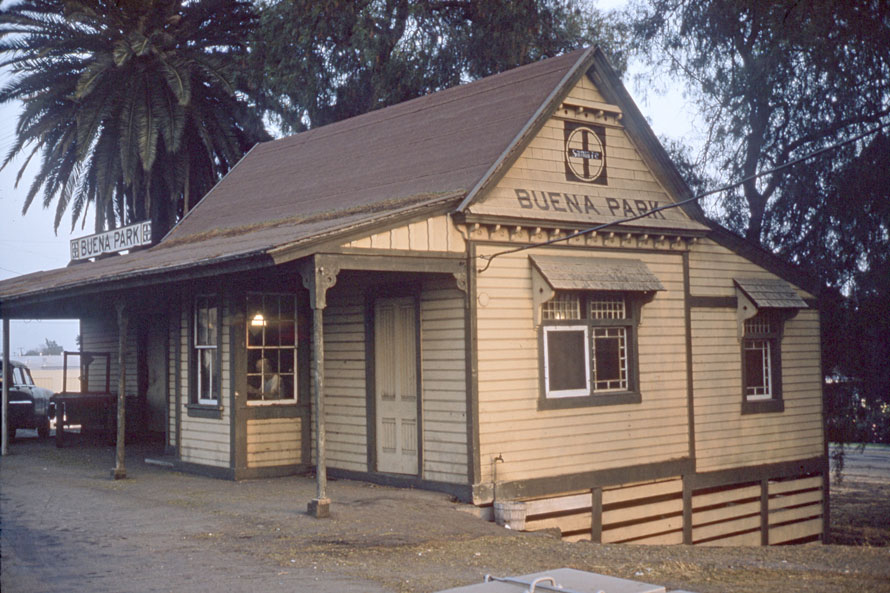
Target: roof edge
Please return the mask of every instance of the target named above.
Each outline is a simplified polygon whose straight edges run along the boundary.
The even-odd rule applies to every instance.
[[[716,222],[708,220],[711,230],[706,236],[720,245],[748,259],[761,267],[813,295],[818,299],[826,288],[816,276],[801,266],[787,261],[756,243],[737,234]]]
[[[323,233],[313,235],[302,240],[280,245],[265,251],[273,260],[276,266],[305,256],[333,241],[351,240],[352,235],[360,236],[378,226],[391,227],[393,223],[397,224],[403,220],[407,220],[421,213],[427,214],[441,210],[441,214],[446,214],[452,210],[452,204],[466,193],[462,189],[431,200],[398,209],[379,217],[330,229]]]
[[[470,191],[458,207],[456,212],[463,212],[482,194],[501,178],[554,111],[556,106],[564,99],[574,85],[593,63],[595,54],[600,51],[598,46],[591,46],[580,55],[578,59],[566,72],[563,77],[501,154]]]
[[[191,209],[183,215],[183,217],[174,224],[160,240],[157,245],[161,244],[172,234],[177,230],[180,226],[208,196],[210,196],[223,180],[239,166],[253,151],[262,142],[256,142],[247,150],[229,171],[218,179],[211,189],[206,192]]]
[[[625,108],[623,122],[630,138],[642,144],[641,156],[659,180],[667,184],[667,189],[681,201],[693,197],[692,191],[679,171],[626,88],[606,56],[601,50],[594,55],[593,67],[590,72],[591,80],[608,100]],[[696,201],[679,206],[689,217],[698,222],[707,225],[709,221]]]

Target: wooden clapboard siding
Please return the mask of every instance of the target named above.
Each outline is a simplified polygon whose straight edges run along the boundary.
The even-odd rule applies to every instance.
[[[189,367],[189,357],[190,349],[193,345],[190,327],[193,303],[190,298],[184,298],[181,315],[180,334],[180,394],[180,440],[179,447],[180,459],[185,462],[218,467],[229,467],[231,463],[231,406],[227,405],[232,388],[231,381],[231,362],[230,339],[233,320],[229,299],[220,299],[222,309],[222,323],[220,329],[220,395],[222,406],[221,418],[207,418],[190,416],[188,408],[190,400],[190,382],[195,380],[194,373]]]
[[[530,500],[526,502],[526,531],[537,531],[554,528],[559,529],[563,539],[569,541],[591,540],[593,498],[590,491],[578,493],[567,493],[561,496]]]
[[[817,475],[787,480],[770,480],[768,484],[768,507],[769,541],[771,545],[806,539],[814,541],[821,535],[823,528],[823,507],[822,476]]]
[[[248,420],[246,428],[247,460],[248,467],[263,467],[296,464],[301,463],[301,445],[300,438],[301,418],[280,418],[278,419]]]
[[[118,390],[119,364],[119,336],[115,313],[113,309],[106,316],[95,318],[86,318],[81,321],[81,349],[86,352],[109,352],[110,381],[108,392],[116,394]],[[137,337],[134,321],[131,317],[127,332],[126,357],[126,394],[131,395],[138,395]],[[104,359],[98,357],[89,368],[89,381],[88,390],[102,393],[106,388],[106,372]],[[80,387],[78,380],[79,373],[76,367],[68,370],[67,387],[68,391],[78,391]],[[68,362],[78,365],[78,359],[74,358]]]
[[[328,305],[324,311],[325,430],[327,466],[334,468],[367,472],[367,400],[365,360],[365,313],[364,294],[354,286],[338,285],[328,292]]]
[[[466,243],[463,236],[454,225],[449,217],[444,214],[384,231],[344,244],[344,247],[422,251],[455,252],[464,252],[466,248]]]
[[[181,308],[172,306],[168,310],[167,365],[168,379],[167,377],[168,393],[167,405],[168,413],[168,424],[167,445],[173,447],[177,446],[177,407],[178,403],[177,394],[177,356],[178,350],[177,341],[180,337],[180,331],[182,320]]]
[[[696,458],[698,471],[707,471],[820,456],[823,452],[822,433],[821,380],[818,343],[819,324],[817,310],[803,310],[786,323],[781,347],[783,412],[741,415],[742,394],[741,353],[737,330],[736,311],[732,308],[694,308],[692,312],[692,345],[695,394]]]
[[[761,545],[761,485],[757,483],[745,483],[716,488],[706,489],[693,492],[692,501],[692,538],[694,543],[725,546],[736,545]]]
[[[614,212],[606,207],[605,197],[628,201],[631,205],[640,200],[648,210],[653,202],[663,206],[671,201],[665,189],[654,176],[620,122],[611,117],[604,119],[589,114],[579,117],[573,109],[557,111],[542,127],[492,191],[482,201],[471,206],[474,213],[543,218],[570,221],[619,218],[624,215],[622,207]],[[567,180],[565,170],[565,120],[575,121],[585,125],[604,126],[608,186]],[[527,190],[557,192],[561,201],[563,193],[582,196],[589,195],[599,211],[582,214],[568,211],[566,204],[552,208],[541,198],[541,206],[533,208],[522,208],[517,199],[516,190]],[[664,211],[664,219],[646,218],[629,223],[633,226],[673,226],[682,228],[699,225],[692,222],[680,209]],[[607,103],[588,77],[582,77],[566,98],[568,104],[574,99],[584,102]]]
[[[754,278],[775,278],[775,275],[765,270],[753,262],[722,246],[708,239],[702,239],[696,243],[690,253],[690,291],[693,296],[719,296],[723,297],[736,296],[733,278],[743,277]],[[798,293],[804,298],[812,298],[813,295],[799,288]]]
[[[683,515],[682,480],[678,478],[665,480],[616,486],[602,489],[602,543],[671,544],[683,543]]]
[[[467,479],[467,447],[465,327],[465,294],[456,288],[453,278],[425,281],[421,295],[420,304],[421,328],[422,411],[423,435],[423,461],[422,478],[430,480],[453,483],[465,483]]]
[[[505,460],[498,467],[498,480],[520,480],[671,460],[689,455],[686,397],[685,351],[682,333],[684,314],[682,259],[679,254],[615,253],[601,254],[597,256],[642,259],[666,288],[644,307],[639,330],[639,366],[643,403],[555,410],[538,410],[539,374],[538,334],[533,322],[530,265],[526,253],[499,257],[486,272],[478,276],[476,297],[487,295],[487,305],[478,307],[479,430],[482,482],[491,481],[489,459],[500,454]],[[537,253],[560,255],[591,255],[591,251],[541,250]],[[480,245],[480,255],[495,249]]]

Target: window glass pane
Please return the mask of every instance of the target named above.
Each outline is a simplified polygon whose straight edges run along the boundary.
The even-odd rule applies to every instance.
[[[248,399],[254,400],[258,400],[262,399],[260,387],[262,383],[261,377],[257,374],[249,374],[247,377],[248,395]]]
[[[545,333],[547,344],[548,391],[581,390],[587,391],[587,355],[585,331],[581,330],[558,330],[553,328]]]
[[[765,339],[757,340],[746,339],[745,344],[745,375],[746,395],[769,397],[771,393],[770,368],[770,341]]]
[[[274,370],[270,369],[262,375],[263,383],[263,398],[266,399],[277,400],[282,399],[281,378],[280,374]]]
[[[279,356],[280,364],[279,368],[281,373],[294,373],[294,351],[291,349],[282,349]]]
[[[247,375],[248,399],[255,401],[295,400],[294,377],[296,370],[296,339],[295,298],[290,295],[278,295],[274,294],[260,295],[253,294],[248,296],[247,307]]]
[[[581,319],[580,300],[578,296],[573,294],[559,293],[552,299],[544,303],[542,307],[542,315],[544,320],[558,320]]]
[[[215,346],[217,343],[217,307],[214,298],[213,302],[209,302],[206,311],[206,344]]]
[[[589,301],[589,314],[591,319],[621,319],[626,318],[625,301],[623,297],[619,296],[598,296],[592,297]]]
[[[204,306],[203,299],[198,299],[196,307],[196,317],[195,321],[196,325],[196,346],[206,345],[208,344],[207,327],[207,311]]]
[[[263,330],[266,322],[264,312],[262,295],[248,295],[247,300],[247,336],[248,346],[263,346]]]
[[[217,342],[217,312],[216,299],[213,297],[196,297],[196,303],[195,320],[196,346],[215,346]]]
[[[296,325],[295,321],[292,317],[291,319],[282,319],[282,321],[278,328],[280,344],[283,346],[294,346],[296,343]]]
[[[768,316],[761,313],[752,318],[745,320],[744,324],[745,328],[745,335],[768,334],[772,332],[772,327],[770,318]]]
[[[627,372],[626,333],[625,328],[593,328],[593,373],[594,391],[617,390],[628,390]]]
[[[291,375],[286,375],[282,374],[281,379],[281,399],[294,399],[294,377]]]
[[[280,345],[279,334],[279,323],[276,318],[271,317],[266,320],[264,345],[268,347],[276,347]]]
[[[198,373],[198,394],[199,400],[217,400],[217,393],[214,369],[215,353],[215,349],[208,348],[198,350],[198,362],[199,366]]]

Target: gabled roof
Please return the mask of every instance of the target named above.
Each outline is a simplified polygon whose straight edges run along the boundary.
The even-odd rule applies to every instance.
[[[6,301],[72,288],[97,289],[116,281],[138,282],[165,281],[170,272],[251,261],[254,267],[259,259],[271,266],[275,252],[319,242],[388,218],[399,219],[435,209],[451,212],[510,146],[532,117],[563,82],[589,66],[592,48],[542,61],[353,118],[255,146],[158,245],[146,250],[58,270],[31,274],[0,282],[0,298]]]
[[[299,134],[255,146],[156,246],[124,255],[22,276],[0,282],[0,306],[35,302],[241,270],[270,266],[311,254],[322,244],[355,236],[382,225],[396,226],[409,219],[464,210],[496,183],[574,85],[586,73],[608,99],[623,106],[627,132],[640,140],[644,158],[668,190],[680,199],[690,192],[600,49],[592,48],[539,62]],[[682,207],[692,219],[707,222],[697,204]]]
[[[589,60],[590,49],[550,59],[282,139],[257,145],[165,238],[165,242],[187,240],[224,229],[243,229],[311,216],[399,200],[466,192],[475,185],[565,78]]]

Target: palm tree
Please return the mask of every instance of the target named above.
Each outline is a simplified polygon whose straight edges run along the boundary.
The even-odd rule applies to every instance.
[[[22,101],[24,106],[17,123],[17,136],[1,167],[20,155],[25,158],[18,178],[38,152],[42,162],[22,208],[25,213],[41,190],[44,208],[55,202],[55,229],[70,208],[72,229],[79,219],[85,222],[92,204],[96,232],[151,218],[155,238],[161,237],[255,142],[269,137],[236,81],[246,55],[246,44],[255,17],[250,3],[241,0],[26,0],[0,10],[0,67],[13,73],[10,81],[0,89],[0,102]]]

